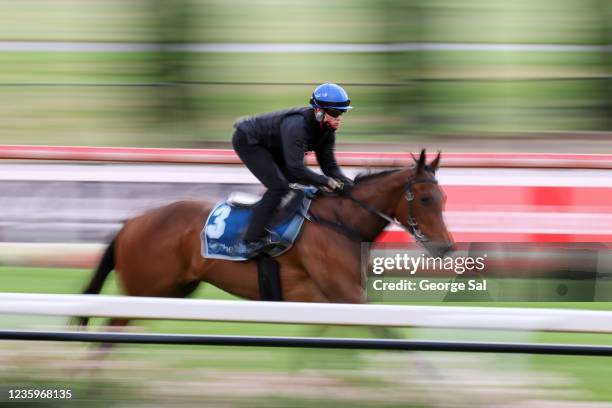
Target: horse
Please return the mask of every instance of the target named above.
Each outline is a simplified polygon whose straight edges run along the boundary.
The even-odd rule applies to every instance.
[[[308,217],[296,242],[288,251],[275,258],[278,262],[282,291],[284,301],[362,303],[366,302],[361,269],[361,243],[375,241],[389,223],[395,223],[407,231],[433,255],[442,256],[453,248],[454,243],[443,219],[444,195],[434,175],[440,164],[440,154],[428,165],[424,148],[413,166],[358,175],[349,195],[326,194],[315,198],[310,205]],[[202,257],[200,234],[203,224],[213,207],[213,203],[197,201],[180,201],[162,207],[150,210],[139,216],[127,220],[106,249],[92,278],[82,294],[99,294],[107,276],[115,269],[124,292],[131,296],[172,297],[180,298],[190,295],[201,282],[207,282],[238,297],[251,300],[260,300],[257,266],[254,260],[240,262]],[[110,326],[126,326],[130,319],[115,318],[109,321]],[[80,326],[87,325],[88,317],[80,317]]]

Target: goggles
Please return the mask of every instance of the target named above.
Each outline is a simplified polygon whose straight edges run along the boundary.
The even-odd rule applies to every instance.
[[[345,111],[333,108],[325,108],[324,111],[325,113],[334,118],[337,118],[341,116]]]

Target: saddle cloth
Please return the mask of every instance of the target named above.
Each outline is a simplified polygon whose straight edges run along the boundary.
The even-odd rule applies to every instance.
[[[242,237],[250,221],[254,206],[258,204],[251,199],[238,199],[236,194],[232,193],[228,198],[216,204],[205,222],[201,235],[201,253],[203,257],[237,261],[249,260],[249,254],[241,243]],[[289,193],[284,197],[279,209],[271,221],[268,233],[274,244],[262,252],[273,257],[280,255],[291,248],[300,231],[311,202],[317,191],[316,187],[296,185],[291,184]]]

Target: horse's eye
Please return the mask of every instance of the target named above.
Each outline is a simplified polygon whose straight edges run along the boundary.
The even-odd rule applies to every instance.
[[[424,196],[426,197],[422,197],[419,199],[422,204],[427,205],[431,203],[432,201],[432,197],[430,196]]]

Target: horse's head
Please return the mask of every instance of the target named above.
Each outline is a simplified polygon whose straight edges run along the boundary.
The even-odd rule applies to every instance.
[[[446,197],[437,182],[435,175],[440,163],[440,153],[430,164],[426,163],[425,149],[422,149],[419,159],[413,156],[416,164],[414,170],[409,177],[405,186],[405,194],[394,210],[394,217],[409,230],[417,242],[421,243],[433,256],[443,256],[454,248],[454,242],[444,222],[443,213]]]

